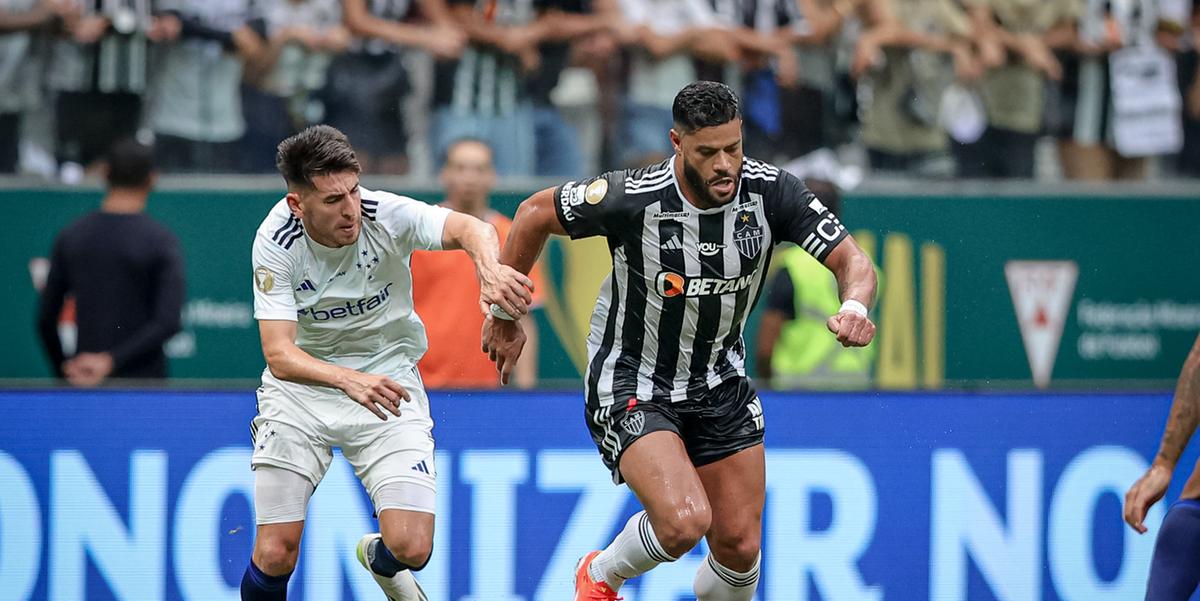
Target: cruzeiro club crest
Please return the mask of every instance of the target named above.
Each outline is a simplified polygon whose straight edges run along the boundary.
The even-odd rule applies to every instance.
[[[761,250],[763,234],[763,228],[758,223],[755,212],[739,212],[736,217],[733,232],[733,240],[739,252],[748,259],[754,259]]]
[[[627,412],[621,423],[623,429],[632,436],[637,436],[641,434],[644,428],[645,422],[645,414],[641,411]]]

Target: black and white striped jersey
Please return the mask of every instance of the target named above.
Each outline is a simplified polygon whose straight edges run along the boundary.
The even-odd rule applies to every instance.
[[[631,398],[679,401],[702,394],[729,378],[745,375],[742,333],[745,321],[762,289],[774,243],[792,240],[822,261],[846,235],[845,228],[796,177],[766,163],[746,158],[735,199],[722,207],[700,210],[684,199],[671,160],[647,168],[609,172],[597,178],[569,182],[554,189],[557,218],[571,237],[606,236],[614,269],[602,285],[590,323],[586,377],[589,403],[605,406]]]

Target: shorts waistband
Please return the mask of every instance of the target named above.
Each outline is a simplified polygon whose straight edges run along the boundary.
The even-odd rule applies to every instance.
[[[1188,507],[1193,509],[1200,510],[1200,499],[1179,499],[1171,505],[1172,509],[1178,506]]]

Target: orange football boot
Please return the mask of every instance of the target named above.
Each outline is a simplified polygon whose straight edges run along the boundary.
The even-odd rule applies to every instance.
[[[576,592],[574,601],[618,601],[622,599],[604,581],[596,582],[590,577],[588,569],[592,561],[601,551],[593,551],[580,559],[577,565],[575,579]]]

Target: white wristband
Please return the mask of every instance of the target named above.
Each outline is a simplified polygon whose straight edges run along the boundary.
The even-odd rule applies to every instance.
[[[868,308],[862,303],[853,299],[845,300],[839,309],[839,313],[848,311],[859,315],[863,317],[868,317]]]
[[[496,318],[511,321],[517,320],[496,303],[491,303],[489,308],[490,314]]]

